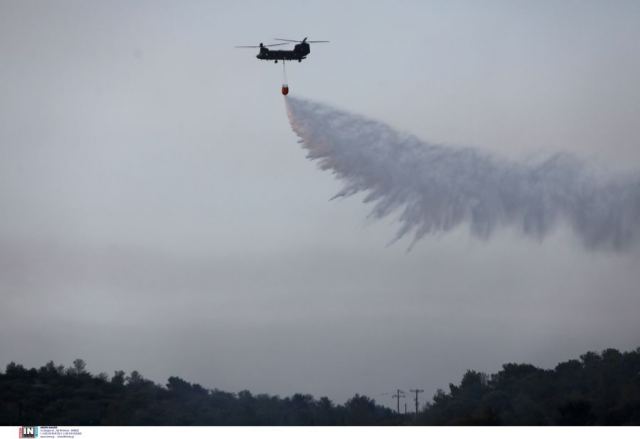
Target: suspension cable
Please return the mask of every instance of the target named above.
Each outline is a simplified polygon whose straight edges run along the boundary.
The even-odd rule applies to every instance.
[[[286,73],[285,60],[282,60],[283,70],[283,85],[284,85],[288,84],[287,77]]]

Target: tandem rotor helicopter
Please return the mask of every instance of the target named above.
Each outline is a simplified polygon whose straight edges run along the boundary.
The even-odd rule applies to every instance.
[[[282,94],[287,96],[289,89],[286,78],[285,61],[296,61],[301,62],[311,53],[310,44],[319,43],[329,43],[329,41],[323,40],[308,40],[308,36],[301,40],[296,40],[275,38],[275,40],[284,42],[264,45],[263,42],[256,46],[236,46],[236,48],[259,48],[259,52],[256,56],[257,59],[277,62],[282,60],[283,66],[283,77]],[[268,47],[287,45],[292,43],[297,43],[292,50],[272,50]]]

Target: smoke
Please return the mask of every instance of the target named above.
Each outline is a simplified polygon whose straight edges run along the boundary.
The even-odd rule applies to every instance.
[[[345,186],[334,198],[351,196],[362,191],[365,195],[364,202],[372,205],[371,217],[380,218],[398,212],[400,226],[394,241],[406,235],[413,235],[412,245],[425,235],[447,232],[464,223],[468,223],[472,234],[486,240],[500,227],[514,227],[525,235],[541,240],[560,222],[567,223],[588,248],[621,250],[629,247],[637,241],[640,228],[640,175],[599,176],[577,159],[567,154],[558,154],[537,163],[511,162],[472,148],[444,146],[425,142],[411,135],[399,132],[382,123],[336,109],[313,101],[289,97],[285,99],[292,129],[299,137],[311,160],[317,160],[321,169],[331,171]]]

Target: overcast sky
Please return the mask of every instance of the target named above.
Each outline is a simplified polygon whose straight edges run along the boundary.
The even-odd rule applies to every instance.
[[[423,387],[428,397],[470,369],[493,372],[506,362],[529,362],[546,368],[590,350],[607,348],[632,349],[640,346],[640,251],[589,251],[564,227],[540,242],[502,230],[486,243],[473,238],[464,227],[444,236],[424,238],[408,253],[409,239],[387,246],[398,227],[392,220],[371,221],[360,197],[328,201],[342,186],[306,158],[289,126],[280,90],[282,66],[256,60],[256,51],[232,46],[271,41],[272,37],[330,39],[330,44],[314,45],[307,61],[288,65],[290,92],[371,117],[434,142],[471,146],[510,158],[531,158],[566,150],[606,169],[639,170],[640,159],[640,1],[315,1],[179,1],[0,1],[0,367],[12,360],[37,367],[49,360],[66,364],[83,357],[92,372],[134,369],[163,384],[171,374],[210,387],[287,395],[302,391],[343,401],[359,391],[391,404],[390,390]]]

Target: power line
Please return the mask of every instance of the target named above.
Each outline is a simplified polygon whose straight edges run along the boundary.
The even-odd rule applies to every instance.
[[[405,394],[403,390],[397,389],[395,394],[392,397],[395,399],[397,399],[397,413],[400,414],[400,400],[401,398],[405,398]]]
[[[418,415],[419,407],[419,393],[423,393],[424,391],[424,389],[410,389],[410,392],[415,393],[415,410],[416,416]]]

